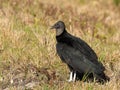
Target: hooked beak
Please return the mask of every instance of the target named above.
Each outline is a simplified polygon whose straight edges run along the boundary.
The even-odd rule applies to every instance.
[[[53,26],[52,25],[50,29],[56,29],[60,26],[55,24]]]
[[[51,26],[50,29],[55,29],[55,26]]]

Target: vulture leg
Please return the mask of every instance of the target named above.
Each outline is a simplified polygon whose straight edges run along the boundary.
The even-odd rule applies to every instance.
[[[73,75],[73,71],[70,72],[70,77],[68,81],[69,82],[70,82],[74,79],[72,77]]]
[[[76,79],[76,72],[75,70],[73,78],[73,83]]]

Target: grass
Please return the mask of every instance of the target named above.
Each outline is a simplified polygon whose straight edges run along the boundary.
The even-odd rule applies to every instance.
[[[47,0],[42,1],[38,0],[1,0],[0,7],[0,89],[21,90],[21,89],[46,90],[97,90],[95,89],[102,90],[120,90],[120,79],[119,81],[120,75],[120,40],[120,17],[119,4],[117,7],[112,0],[90,0],[92,1],[84,0],[75,0],[77,1],[69,0],[59,0],[61,1],[52,0],[51,2]],[[106,73],[112,80],[104,85],[98,84],[94,82],[88,82],[78,81],[74,83],[68,83],[66,80],[68,79],[69,71],[66,65],[62,63],[56,53],[55,46],[56,42],[55,39],[55,35],[54,31],[49,30],[50,26],[54,24],[57,20],[63,20],[66,24],[67,28],[70,33],[83,39],[94,49],[98,56],[100,61],[103,63],[106,68]]]

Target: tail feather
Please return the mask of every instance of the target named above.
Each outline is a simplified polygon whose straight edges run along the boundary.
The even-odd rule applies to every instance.
[[[104,72],[103,73],[95,75],[95,78],[99,81],[97,82],[104,83],[110,81],[110,78],[107,76],[106,76]]]
[[[110,78],[108,76],[107,77],[103,71],[101,74],[95,74],[91,73],[87,74],[76,72],[77,76],[77,80],[83,80],[85,76],[87,78],[83,81],[89,81],[87,80],[94,81],[94,77],[95,78],[97,82],[104,84],[106,82],[110,81]]]

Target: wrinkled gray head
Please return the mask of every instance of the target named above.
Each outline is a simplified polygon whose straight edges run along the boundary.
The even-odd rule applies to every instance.
[[[62,34],[65,29],[65,25],[63,21],[59,21],[55,23],[51,28],[52,29],[56,29],[56,36],[58,36]]]

